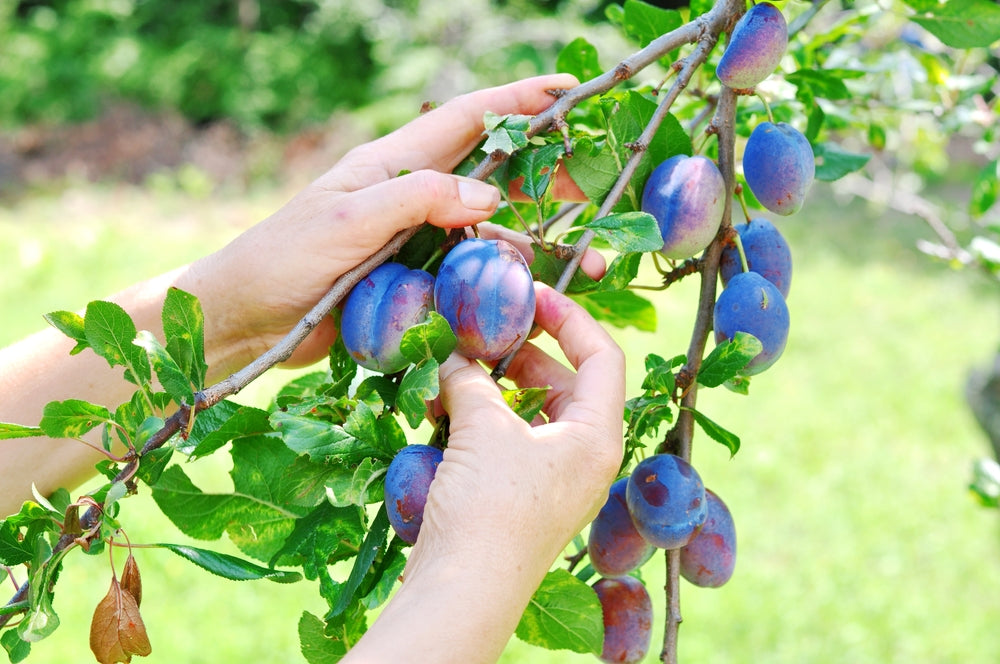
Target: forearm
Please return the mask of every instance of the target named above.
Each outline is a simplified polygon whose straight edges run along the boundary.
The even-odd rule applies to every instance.
[[[56,330],[48,327],[0,351],[0,421],[34,426],[39,423],[45,405],[53,400],[80,399],[113,408],[130,398],[136,386],[124,380],[121,367],[110,368],[107,361],[88,350],[74,356],[69,355],[75,342]],[[94,464],[103,458],[99,451],[77,440],[55,440],[47,438],[0,440],[0,514],[6,515],[18,510],[22,501],[30,497],[33,482],[44,496],[61,487],[73,490],[94,473]],[[198,281],[190,268],[184,267],[148,280],[107,298],[122,306],[133,319],[138,330],[149,330],[162,339],[161,311],[166,291],[172,286],[196,290]],[[210,366],[224,366],[234,352],[228,343],[212,342],[220,334],[208,332],[206,352]],[[215,299],[207,285],[203,283],[201,289],[210,307]]]

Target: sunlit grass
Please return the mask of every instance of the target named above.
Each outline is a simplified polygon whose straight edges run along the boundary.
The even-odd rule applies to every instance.
[[[708,485],[728,502],[740,533],[736,576],[722,589],[702,590],[685,584],[682,593],[681,661],[698,663],[995,662],[1000,648],[1000,581],[998,513],[977,507],[966,491],[971,460],[989,449],[961,400],[961,388],[968,366],[986,360],[998,343],[996,294],[970,275],[951,272],[910,250],[911,238],[923,230],[900,218],[866,222],[862,208],[843,209],[819,198],[800,215],[778,222],[792,246],[796,266],[791,293],[792,333],[786,354],[773,368],[753,381],[749,398],[720,389],[701,393],[700,410],[741,436],[743,447],[732,461],[724,448],[699,435],[693,460]],[[0,250],[4,257],[0,294],[0,344],[39,328],[42,314],[53,309],[79,309],[91,300],[212,250],[286,200],[283,192],[262,192],[251,196],[193,199],[167,192],[150,196],[134,189],[80,188],[58,197],[32,199],[0,211]],[[235,583],[212,577],[166,551],[137,551],[144,582],[143,611],[154,650],[146,662],[299,662],[296,622],[303,609],[321,614],[326,607],[312,586],[257,582]],[[69,556],[54,606],[64,624],[52,637],[35,645],[31,662],[88,662],[88,619],[109,584],[107,557]],[[686,282],[657,297],[661,329],[656,334],[619,333],[629,358],[630,386],[639,386],[645,353],[671,356],[686,349],[696,284]],[[133,542],[184,541],[144,494],[123,504],[122,519]],[[544,652],[513,640],[504,662],[594,662],[591,656]],[[660,622],[663,616],[663,564],[657,558],[644,569]],[[260,402],[281,378],[272,378],[240,398]],[[193,464],[199,476],[226,473],[221,460]]]

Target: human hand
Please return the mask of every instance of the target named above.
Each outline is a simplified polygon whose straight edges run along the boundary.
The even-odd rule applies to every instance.
[[[207,337],[226,350],[218,354],[214,374],[242,367],[282,338],[330,288],[337,278],[379,250],[397,232],[425,221],[449,229],[483,222],[495,211],[501,196],[493,186],[450,173],[483,137],[483,112],[537,114],[555,100],[546,90],[572,87],[578,81],[568,74],[537,77],[461,96],[420,117],[395,132],[353,150],[272,216],[240,236],[224,249],[192,265],[177,285],[198,295],[206,309]],[[289,363],[293,365],[308,364],[322,357],[337,335],[332,320],[326,320],[299,346]],[[579,200],[581,193],[567,176],[556,181],[556,197]],[[583,271],[600,276],[604,268],[603,258],[589,251],[583,265]]]
[[[537,291],[536,323],[556,340],[575,372],[529,342],[515,356],[506,375],[522,387],[550,386],[544,409],[549,421],[529,426],[507,406],[491,376],[477,363],[454,353],[441,367],[441,401],[450,418],[449,442],[430,488],[419,536],[410,554],[399,590],[346,661],[369,662],[425,661],[474,663],[495,661],[515,629],[527,603],[551,565],[573,536],[592,520],[606,500],[608,489],[620,466],[623,452],[624,354],[607,332],[574,301],[539,283]]]

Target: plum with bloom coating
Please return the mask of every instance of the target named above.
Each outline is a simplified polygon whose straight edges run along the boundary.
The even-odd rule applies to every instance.
[[[641,209],[656,218],[664,244],[660,252],[670,259],[685,259],[693,256],[705,248],[716,235],[720,226],[726,200],[725,182],[716,164],[704,156],[677,155],[664,161],[653,170],[644,186],[641,203]]]
[[[652,603],[648,591],[638,579],[630,576],[625,576],[618,578],[602,578],[593,585],[601,604],[605,631],[602,652],[600,656],[601,661],[611,664],[634,664],[641,661],[648,651],[651,639],[652,625]]]
[[[390,524],[399,537],[405,541],[412,544],[416,542],[422,522],[423,513],[430,485],[443,458],[443,450],[427,445],[416,444],[406,446],[397,452],[390,464],[385,477],[384,499]]]
[[[718,64],[716,73],[721,82],[731,89],[741,89],[752,88],[768,77],[775,70],[786,50],[788,41],[787,24],[781,11],[769,3],[763,2],[755,5],[744,14],[734,27],[728,44]]]
[[[706,489],[707,515],[705,522],[694,539],[680,549],[680,573],[687,580],[698,587],[718,587],[724,585],[731,577],[735,568],[736,552],[736,531],[732,516],[727,506],[713,491]]]
[[[626,501],[636,529],[650,544],[663,549],[676,549],[686,544],[691,540],[706,518],[705,487],[697,471],[687,462],[676,455],[661,453],[644,458],[633,470],[629,477],[626,489]]]

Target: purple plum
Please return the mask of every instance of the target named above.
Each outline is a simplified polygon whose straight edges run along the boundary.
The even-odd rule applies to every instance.
[[[405,331],[414,325],[425,321],[432,306],[434,278],[424,270],[412,270],[398,263],[384,263],[376,268],[353,288],[346,298],[341,321],[341,337],[345,347],[359,365],[382,373],[396,373],[410,364],[400,351],[400,342]]]
[[[692,539],[705,520],[707,512],[704,484],[696,470],[685,460],[675,455],[662,453],[650,456],[640,462],[633,470],[628,479],[626,494],[628,509],[637,530],[652,545],[664,549],[675,549],[685,545]]]
[[[603,577],[616,577],[625,575],[640,566],[650,558],[656,549],[639,534],[634,525],[626,503],[626,489],[628,478],[624,477],[611,484],[608,499],[591,524],[588,542],[588,552],[592,566]]]
[[[707,509],[707,516],[704,524],[694,539],[680,549],[680,572],[685,579],[698,587],[720,587],[730,579],[734,571],[736,555],[736,532],[732,516],[727,506],[713,491],[706,489]]]
[[[788,41],[787,24],[780,10],[770,3],[763,2],[755,5],[744,14],[734,27],[727,46],[719,62],[716,72],[717,76],[723,84],[732,89],[745,89],[754,87],[774,72],[786,50]]]
[[[750,271],[759,273],[774,284],[787,301],[792,275],[792,259],[789,245],[778,229],[766,218],[755,218],[746,223],[733,225],[739,235]],[[735,242],[730,242],[724,247],[720,260],[720,276],[724,287],[735,274],[742,272],[742,265]]]
[[[754,335],[762,344],[764,349],[746,365],[743,371],[747,376],[762,372],[776,362],[785,348],[789,330],[789,312],[784,299],[775,285],[756,272],[742,272],[733,276],[718,298],[714,310],[714,321],[716,344],[731,338],[739,331]]]
[[[430,485],[443,456],[441,449],[427,445],[413,444],[402,448],[393,458],[386,473],[385,480],[384,498],[391,526],[398,536],[405,541],[412,544],[416,542],[422,522],[424,509]]]
[[[603,578],[594,583],[593,587],[600,601],[602,608],[604,627],[603,647],[600,660],[609,664],[634,664],[641,661],[646,655],[650,645],[652,628],[652,603],[647,588],[637,579],[629,575],[618,578]]]
[[[714,162],[703,156],[677,155],[666,160],[655,168],[645,183],[641,204],[642,211],[649,213],[657,220],[664,243],[661,253],[668,258],[685,259],[693,256],[705,248],[715,236],[720,226],[726,200],[726,186],[720,171]]]
[[[461,241],[443,259],[435,282],[434,295],[435,308],[450,324],[457,337],[457,350],[466,357],[491,361],[500,359],[514,349],[518,343],[527,338],[532,326],[535,312],[535,296],[533,280],[525,260],[513,245],[503,240],[489,240],[474,238]]]
[[[749,187],[756,198],[763,206],[774,213],[787,216],[795,213],[801,208],[815,176],[815,157],[809,142],[804,135],[787,123],[773,123],[765,121],[755,127],[746,143],[742,159],[744,176]]]

